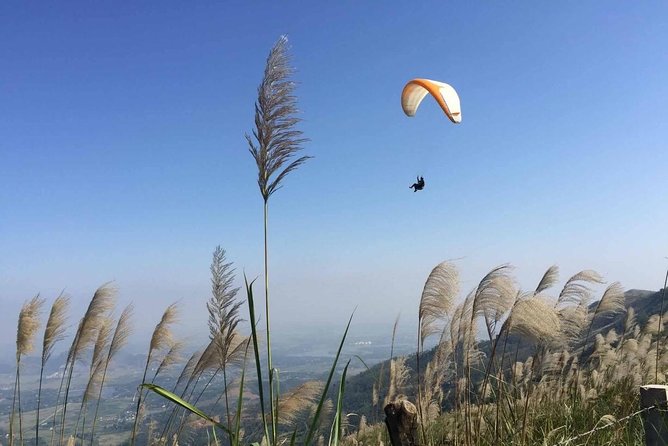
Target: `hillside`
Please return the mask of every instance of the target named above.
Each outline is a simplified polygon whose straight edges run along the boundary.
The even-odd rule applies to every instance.
[[[346,413],[353,413],[366,416],[369,421],[378,421],[382,419],[382,401],[386,392],[386,388],[389,372],[389,359],[373,366],[368,370],[351,377],[347,380],[345,404]],[[657,314],[661,307],[661,291],[653,291],[632,289],[625,292],[625,308],[633,308],[639,325],[643,326],[652,314]],[[619,333],[622,329],[626,313],[620,313],[611,318],[596,320],[590,338],[590,345],[597,334],[607,332],[613,328]],[[529,348],[522,348],[522,340],[516,336],[510,336],[508,343],[507,351],[515,351],[519,342],[518,361],[525,361],[534,351]],[[413,385],[416,381],[415,377],[416,363],[416,355],[411,353],[405,362],[409,372],[409,387],[405,392],[411,399],[415,399]],[[381,372],[383,376],[380,387],[385,390],[378,393],[380,402],[375,411],[372,406],[372,390]],[[432,359],[435,348],[423,353],[420,358],[420,370],[423,371],[426,364]],[[488,341],[482,341],[479,347],[487,356],[490,352],[492,344]],[[590,312],[595,309],[596,301],[590,307]],[[451,383],[446,383],[444,388],[448,389]]]

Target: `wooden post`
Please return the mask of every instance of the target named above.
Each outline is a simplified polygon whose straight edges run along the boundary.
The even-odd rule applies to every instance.
[[[668,445],[668,412],[666,412],[668,399],[668,386],[664,385],[647,385],[640,388],[640,401],[641,409],[649,408],[655,406],[660,406],[649,410],[643,413],[645,432],[646,446],[663,446]]]
[[[386,416],[385,421],[389,434],[392,446],[418,446],[417,419],[417,410],[414,404],[407,400],[403,399],[391,402],[385,406],[384,411]]]

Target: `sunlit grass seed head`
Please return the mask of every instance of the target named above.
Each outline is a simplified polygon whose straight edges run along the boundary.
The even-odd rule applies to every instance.
[[[298,112],[295,92],[295,83],[291,80],[294,70],[290,64],[287,37],[282,36],[270,51],[262,81],[258,89],[258,97],[255,107],[255,128],[251,135],[246,135],[249,150],[255,161],[258,169],[258,185],[265,203],[280,186],[282,182],[289,173],[295,170],[310,158],[310,156],[297,156],[307,141],[302,132],[295,127],[301,121],[297,116]]]
[[[34,338],[40,326],[40,311],[45,301],[38,295],[24,303],[20,311],[18,320],[16,344],[16,352],[17,362],[23,356],[32,352],[34,346],[33,343]]]

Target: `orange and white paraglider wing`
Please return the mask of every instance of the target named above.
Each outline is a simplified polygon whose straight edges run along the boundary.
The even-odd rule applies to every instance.
[[[425,79],[413,79],[406,84],[402,93],[402,108],[407,116],[414,116],[422,100],[429,94],[435,99],[450,120],[454,123],[461,123],[461,109],[459,97],[453,87],[446,83]]]

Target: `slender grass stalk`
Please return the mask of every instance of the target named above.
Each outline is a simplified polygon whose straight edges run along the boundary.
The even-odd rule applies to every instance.
[[[398,314],[393,325],[392,335],[391,342],[390,356],[388,362],[389,364],[394,356],[394,348],[397,329],[400,318],[400,314]],[[380,394],[382,392],[384,369],[384,363],[381,363],[377,383],[377,389],[376,393]],[[379,415],[374,412],[374,417],[377,417]],[[390,374],[389,380],[391,380],[391,370],[389,370]],[[383,409],[379,407],[381,414]],[[377,400],[380,401],[380,399]]]
[[[475,320],[480,316],[488,314],[503,314],[510,308],[515,292],[514,285],[508,274],[510,265],[502,265],[495,268],[485,275],[476,288],[473,294],[468,332],[469,341],[465,347],[466,351],[466,361],[465,368],[467,381],[466,386],[465,415],[465,439],[467,445],[472,444],[472,428],[471,389],[472,383],[471,376],[471,353],[475,348]]]
[[[134,309],[133,305],[129,304],[122,312],[117,322],[107,355],[105,360],[98,392],[95,410],[92,423],[90,445],[93,446],[95,435],[95,431],[101,399],[103,389],[109,364],[113,358],[126,343],[132,331],[131,320]]]
[[[657,338],[656,355],[655,378],[655,383],[658,384],[659,363],[660,353],[660,349],[661,331],[663,328],[663,322],[662,320],[664,308],[664,301],[666,289],[668,285],[668,270],[667,270],[661,294],[661,302],[659,316],[659,324],[657,330]]]
[[[15,412],[18,404],[19,438],[21,446],[23,446],[23,432],[21,398],[20,373],[22,357],[33,351],[33,341],[36,333],[39,329],[40,324],[39,315],[45,300],[38,295],[33,298],[25,302],[20,311],[17,326],[16,351],[16,368],[14,394],[10,418],[9,433],[9,444],[13,446],[15,433],[13,433]]]
[[[212,375],[200,391],[197,397],[192,402],[192,404],[197,404],[211,383],[220,371],[225,371],[228,365],[234,365],[243,363],[243,356],[248,345],[249,339],[236,334],[230,338],[230,343],[227,347],[225,362],[221,365],[218,366]],[[179,439],[185,425],[186,417],[182,416],[181,421],[177,430],[177,439]],[[224,390],[223,395],[227,396],[227,381],[224,377]],[[192,389],[188,398],[191,398],[196,388],[197,381]],[[215,364],[219,364],[217,357]],[[231,426],[230,422],[227,426]]]
[[[69,298],[61,293],[54,302],[51,308],[43,337],[42,347],[42,351],[37,399],[37,407],[35,425],[35,446],[37,446],[39,441],[39,427],[40,417],[41,395],[44,369],[51,356],[56,343],[64,339],[66,328],[65,324],[66,320],[66,315],[70,302]]]
[[[606,288],[601,298],[596,305],[595,309],[591,317],[579,357],[579,361],[580,367],[577,368],[575,377],[576,389],[579,382],[580,370],[584,365],[582,363],[588,342],[597,316],[603,316],[616,313],[624,310],[624,292],[623,288],[619,282],[615,282]],[[574,397],[578,393],[574,392]]]
[[[99,382],[103,367],[103,358],[105,356],[105,350],[108,350],[108,343],[111,332],[113,320],[110,318],[104,318],[101,322],[94,345],[93,352],[89,369],[89,376],[80,406],[79,412],[75,426],[74,437],[78,438],[79,423],[83,417],[83,422],[82,433],[85,428],[85,418],[88,408],[87,404],[90,397],[93,395],[95,387]],[[82,444],[83,442],[83,433],[82,435]]]
[[[178,386],[187,375],[188,379],[184,388],[180,393],[180,397],[186,399],[191,396],[203,372],[210,367],[213,361],[216,345],[214,341],[210,341],[206,348],[198,354],[193,355],[182,371],[172,392],[175,393]],[[161,433],[160,438],[165,438],[170,431],[176,417],[178,413],[179,407],[174,407]],[[190,396],[186,397],[187,390],[190,390]],[[194,388],[190,387],[194,382]]]
[[[178,312],[176,304],[171,304],[165,311],[161,319],[156,326],[153,332],[149,346],[149,349],[142,378],[142,385],[139,390],[132,432],[131,433],[131,446],[134,446],[136,440],[137,428],[139,420],[144,387],[146,387],[145,382],[149,365],[153,358],[154,353],[162,349],[170,344],[172,340],[171,326],[176,322]]]
[[[56,402],[53,415],[52,414],[53,419],[51,429],[51,434],[49,444],[52,445],[54,444],[55,435],[56,431],[60,399],[65,382],[69,365],[70,358],[70,354],[73,348],[71,347],[64,367],[60,382],[59,387],[56,398]],[[78,335],[78,333],[75,333],[75,340]]]
[[[271,50],[267,60],[264,75],[258,90],[258,97],[255,107],[255,127],[253,137],[246,135],[249,148],[258,168],[258,185],[263,198],[265,313],[267,348],[267,369],[268,367],[271,435],[268,439],[270,444],[275,445],[277,441],[277,416],[275,408],[273,377],[274,373],[271,346],[268,252],[268,204],[270,196],[281,187],[285,177],[304,163],[310,156],[303,156],[293,159],[307,140],[302,137],[302,132],[294,128],[301,121],[297,116],[296,98],[294,95],[295,83],[290,79],[294,71],[290,64],[287,41],[287,37],[281,36]]]
[[[61,421],[60,437],[59,444],[63,444],[64,440],[67,405],[74,366],[81,353],[90,345],[95,341],[101,321],[105,318],[107,313],[113,309],[115,298],[115,290],[108,282],[97,289],[90,302],[85,314],[81,320],[71,346],[68,352],[63,378],[67,374]],[[54,432],[56,421],[54,416]]]
[[[266,328],[267,350],[267,362],[269,381],[270,418],[271,422],[271,433],[272,437],[268,438],[269,444],[275,445],[277,442],[277,428],[278,416],[274,401],[274,387],[273,382],[274,370],[272,362],[271,341],[269,298],[269,283],[268,260],[268,242],[267,238],[268,226],[268,200],[265,199],[263,208],[264,222],[264,274],[265,296],[265,314]]]

